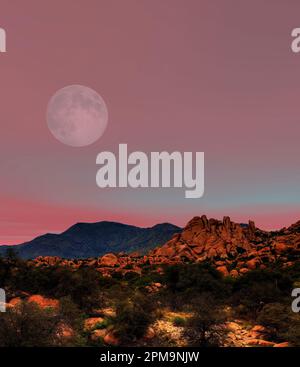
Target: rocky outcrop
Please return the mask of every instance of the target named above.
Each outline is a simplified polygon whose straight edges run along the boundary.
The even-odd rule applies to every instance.
[[[273,347],[279,347],[280,348],[285,347],[289,347],[290,346],[288,342],[281,342],[283,343],[278,343],[273,345]]]
[[[110,346],[117,346],[121,343],[120,342],[118,338],[113,332],[110,332],[106,334],[103,340],[104,340],[104,343]]]
[[[97,326],[103,322],[105,320],[101,317],[93,317],[85,320],[84,325],[84,330],[87,331],[91,331],[97,328]]]
[[[209,219],[204,215],[190,220],[181,232],[176,234],[165,244],[156,248],[145,255],[135,252],[127,255],[123,252],[107,254],[97,258],[79,259],[62,259],[58,257],[39,257],[29,262],[34,266],[66,266],[75,269],[87,266],[95,268],[101,275],[109,277],[115,272],[119,272],[123,275],[131,272],[133,276],[141,274],[144,265],[165,265],[189,262],[188,263],[208,261],[225,276],[236,277],[256,269],[264,269],[274,262],[281,262],[283,267],[290,266],[300,259],[300,221],[287,228],[274,232],[268,232],[258,229],[252,220],[247,225],[232,222],[227,215],[222,220]],[[157,267],[158,271],[163,271],[162,268]]]
[[[17,306],[23,301],[24,301],[37,304],[39,307],[44,309],[47,308],[58,309],[59,305],[59,300],[54,299],[45,297],[41,295],[31,295],[27,297],[22,299],[21,297],[16,297],[11,299],[8,304],[9,307],[13,307]]]
[[[118,264],[118,257],[115,255],[111,253],[104,255],[100,260],[100,265],[103,266],[113,267]]]
[[[195,217],[186,225],[181,234],[177,234],[163,246],[152,250],[149,255],[154,259],[154,262],[168,263],[179,262],[197,262],[208,261],[215,265],[217,269],[225,276],[229,275],[235,277],[239,275],[258,268],[265,268],[267,263],[271,263],[279,259],[286,263],[286,254],[291,260],[290,265],[299,258],[300,252],[300,221],[286,229],[276,232],[268,232],[258,229],[253,221],[249,221],[248,225],[244,225],[232,222],[228,216],[225,216],[222,221],[214,219],[209,219],[204,215],[200,217]]]
[[[55,299],[47,298],[41,295],[32,295],[26,300],[29,302],[35,303],[36,304],[41,308],[50,308],[57,309],[59,306],[59,301]]]

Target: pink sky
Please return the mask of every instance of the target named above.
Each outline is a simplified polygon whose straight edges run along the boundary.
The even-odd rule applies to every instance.
[[[13,1],[1,0],[0,26],[7,31],[7,54],[0,54],[0,169],[0,244],[20,243],[43,233],[61,231],[78,221],[114,220],[146,226],[165,221],[183,225],[194,215],[206,214],[213,217],[231,216],[233,220],[246,222],[251,217],[262,228],[280,228],[300,219],[299,119],[300,71],[300,56],[290,51],[292,29],[300,26],[300,3],[296,1],[251,0],[246,3],[238,0],[151,0],[94,0]],[[116,151],[119,143],[127,143],[130,151],[205,151],[205,197],[195,200],[184,199],[182,190],[100,190],[96,185],[96,155],[103,150]],[[45,116],[48,101],[57,90],[69,84],[83,84],[96,90],[105,99],[109,114],[108,129],[98,142],[86,148],[71,148],[56,141],[48,130]]]

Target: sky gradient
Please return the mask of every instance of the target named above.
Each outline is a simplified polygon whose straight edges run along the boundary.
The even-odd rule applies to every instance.
[[[0,244],[20,243],[46,232],[60,232],[76,222],[87,221],[113,220],[143,226],[150,226],[159,222],[170,222],[183,226],[192,216],[205,214],[218,218],[228,214],[235,221],[245,222],[252,218],[260,228],[274,229],[289,225],[300,218],[300,114],[299,107],[300,85],[300,54],[291,53],[291,30],[300,26],[300,2],[295,0],[267,1],[213,0],[125,0],[89,0],[15,1],[1,0],[0,26],[7,32],[7,53],[0,53]],[[117,152],[119,143],[127,143],[129,151],[205,151],[205,196],[200,199],[185,199],[181,189],[99,189],[96,185],[96,154],[105,150]],[[89,147],[77,148],[66,146],[55,140],[47,128],[46,113],[48,101],[57,90],[71,84],[82,84],[96,90],[106,102],[109,118],[107,129],[99,141]]]

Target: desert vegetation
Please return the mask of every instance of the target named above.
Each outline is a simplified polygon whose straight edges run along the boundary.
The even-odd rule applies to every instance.
[[[267,269],[255,269],[239,277],[225,276],[214,268],[209,262],[150,265],[145,264],[139,274],[130,271],[123,273],[116,271],[110,276],[104,276],[91,267],[85,266],[74,268],[55,264],[47,267],[33,266],[32,262],[20,259],[11,251],[0,259],[0,284],[7,292],[7,312],[0,314],[0,346],[100,346],[109,345],[142,346],[264,346],[282,345],[300,346],[300,316],[291,310],[291,291],[300,281],[300,268],[298,263],[283,269],[280,264],[275,263]]]

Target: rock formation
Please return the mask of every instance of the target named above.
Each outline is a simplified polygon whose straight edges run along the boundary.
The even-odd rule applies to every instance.
[[[209,219],[204,215],[191,219],[180,233],[174,235],[172,239],[163,245],[152,250],[143,256],[137,252],[127,255],[123,252],[119,253],[109,253],[98,258],[80,259],[73,260],[56,257],[39,257],[30,262],[35,266],[49,266],[58,265],[70,267],[74,269],[84,266],[94,267],[100,273],[105,276],[110,276],[113,272],[130,273],[140,274],[143,265],[187,263],[197,263],[208,261],[225,276],[236,277],[258,268],[265,268],[276,261],[280,261],[283,266],[290,266],[300,258],[300,221],[288,227],[275,232],[269,232],[258,229],[252,220],[247,224],[233,223],[227,215],[221,220]]]

